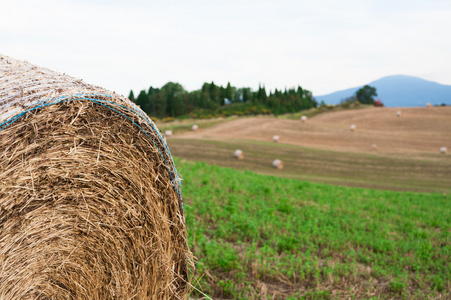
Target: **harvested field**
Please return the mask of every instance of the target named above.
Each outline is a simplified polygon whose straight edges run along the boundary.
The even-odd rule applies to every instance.
[[[406,157],[391,155],[381,155],[369,153],[358,153],[321,150],[291,145],[276,144],[269,142],[234,140],[218,141],[194,139],[172,139],[168,141],[173,155],[190,160],[204,161],[208,163],[239,169],[245,169],[262,174],[347,186],[366,187],[381,189],[432,192],[451,192],[451,156],[438,153],[425,155],[421,157]],[[236,160],[229,154],[239,147],[247,156],[242,160]],[[284,162],[284,170],[276,170],[270,165],[276,156]]]
[[[327,150],[356,152],[367,153],[372,144],[378,144],[378,154],[399,154],[420,155],[438,152],[438,149],[451,143],[451,107],[433,107],[431,108],[403,108],[402,118],[396,118],[397,108],[371,108],[355,110],[348,110],[321,114],[310,118],[308,124],[297,120],[280,119],[273,117],[261,117],[243,118],[220,124],[207,128],[196,134],[186,133],[178,137],[186,139],[203,139],[223,141],[230,139],[264,141],[270,140],[272,136],[277,135],[283,137],[280,143]],[[358,131],[351,133],[349,129],[349,124],[357,124]]]
[[[179,157],[243,169],[248,169],[259,173],[341,185],[397,190],[451,192],[451,155],[440,155],[439,148],[451,144],[451,107],[433,107],[431,108],[403,108],[403,118],[396,118],[397,108],[373,108],[326,113],[312,117],[307,124],[297,120],[280,119],[273,117],[261,117],[243,118],[217,124],[195,134],[187,133],[177,135],[169,143],[174,154]],[[246,159],[238,161],[231,159],[229,153],[238,147],[247,153]],[[276,156],[285,162],[283,171],[277,171],[268,166]],[[278,144],[270,143],[272,136],[277,134],[283,137]],[[350,123],[358,125],[359,130],[350,133],[349,128]]]

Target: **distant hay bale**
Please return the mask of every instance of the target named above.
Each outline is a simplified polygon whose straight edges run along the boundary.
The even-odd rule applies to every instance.
[[[155,125],[141,109],[124,97],[74,78],[1,55],[0,57],[0,299],[185,299],[189,288],[188,279],[193,265],[187,245],[186,231],[179,179],[170,153],[164,140]]]
[[[166,130],[165,132],[165,136],[169,137],[172,136],[173,133],[172,130]]]
[[[356,130],[356,125],[352,124],[350,127],[350,131],[353,132]]]
[[[272,166],[277,169],[283,169],[283,162],[281,160],[277,159],[273,161]]]
[[[278,135],[274,135],[273,137],[273,141],[274,143],[278,143],[279,139],[279,136]]]
[[[303,115],[301,118],[302,123],[303,122],[307,122],[307,116]]]
[[[244,158],[244,154],[243,151],[238,149],[239,150],[235,150],[234,155],[234,157],[238,159],[242,159]]]
[[[192,125],[192,131],[198,131],[199,130],[199,126],[197,124],[193,124],[195,125]]]
[[[443,154],[447,154],[447,147],[441,147],[440,149],[440,153]]]
[[[432,105],[431,103],[427,103],[426,106],[427,107],[429,108],[433,106]]]
[[[396,114],[397,117],[399,118],[401,115],[401,111],[398,111]]]
[[[375,151],[379,150],[378,149],[378,148],[377,144],[372,144],[370,148],[370,150]]]

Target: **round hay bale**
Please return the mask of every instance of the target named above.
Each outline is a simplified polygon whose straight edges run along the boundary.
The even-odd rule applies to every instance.
[[[199,130],[199,126],[197,124],[193,124],[195,125],[192,125],[192,131],[198,131]]]
[[[283,169],[283,162],[281,160],[277,159],[273,161],[272,166],[277,169]]]
[[[350,127],[350,131],[353,132],[356,130],[356,125],[352,124]]]
[[[126,98],[104,89],[87,84],[80,80],[4,56],[0,56],[0,172],[0,299],[184,299],[189,289],[189,273],[193,266],[187,241],[179,179],[169,149],[155,125],[142,110]]]
[[[168,137],[172,136],[173,134],[172,130],[166,130],[165,132],[165,136]]]
[[[278,143],[279,139],[279,136],[278,135],[274,135],[273,137],[273,141],[274,143]]]
[[[401,111],[398,111],[396,114],[397,117],[399,118],[401,115]]]
[[[378,148],[377,144],[372,144],[370,148],[370,150],[375,151],[379,150],[378,149]]]
[[[234,156],[234,157],[238,159],[242,159],[244,158],[244,154],[242,150],[237,149],[236,151],[235,149]]]
[[[307,116],[303,115],[301,118],[301,120],[303,123],[307,122],[307,118],[308,120]]]
[[[440,149],[440,153],[443,154],[447,154],[447,147],[441,147]]]
[[[426,106],[427,107],[429,108],[433,106],[432,105],[431,103],[427,103]]]

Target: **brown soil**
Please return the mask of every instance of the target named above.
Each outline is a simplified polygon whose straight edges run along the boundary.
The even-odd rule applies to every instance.
[[[451,149],[451,107],[434,107],[430,108],[372,108],[356,110],[350,110],[321,114],[309,119],[307,123],[303,123],[299,120],[280,119],[273,117],[258,117],[244,118],[222,123],[209,128],[201,129],[197,132],[189,132],[177,136],[178,138],[195,139],[203,139],[225,141],[229,139],[265,141],[271,141],[274,135],[280,135],[279,143],[295,145],[327,150],[353,152],[376,152],[382,154],[407,154],[411,155],[431,153],[439,153],[439,149],[444,146]],[[351,132],[349,128],[351,124],[356,124],[356,132]],[[400,110],[403,114],[398,118],[395,113]],[[371,148],[373,144],[377,145],[377,150]]]

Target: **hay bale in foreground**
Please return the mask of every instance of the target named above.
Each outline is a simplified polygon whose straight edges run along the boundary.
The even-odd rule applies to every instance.
[[[112,92],[84,83],[80,80],[4,56],[0,56],[0,299],[182,299],[187,294],[189,271],[193,267],[187,245],[186,232],[179,180],[169,150],[153,122],[135,105],[127,99]]]
[[[307,116],[303,115],[301,118],[301,120],[303,123],[307,122]]]
[[[281,160],[277,159],[273,161],[272,166],[277,169],[283,169],[283,162]]]
[[[199,130],[199,126],[197,124],[193,124],[195,125],[192,125],[192,131],[198,131]]]
[[[236,151],[235,149],[234,156],[234,157],[238,159],[242,159],[244,158],[244,154],[242,150],[237,149]]]
[[[278,135],[274,135],[273,137],[273,141],[274,143],[278,143],[279,139],[279,136]]]
[[[356,130],[356,125],[352,124],[350,127],[350,131],[353,132]]]
[[[440,153],[443,154],[447,154],[447,147],[441,147],[440,149]]]

